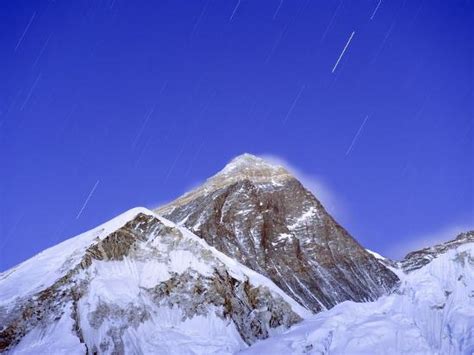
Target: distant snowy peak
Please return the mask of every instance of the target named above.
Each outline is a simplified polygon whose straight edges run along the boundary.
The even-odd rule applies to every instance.
[[[282,291],[271,281],[224,255],[187,230],[143,208],[130,211],[101,226],[47,250],[14,268],[0,275],[0,350],[23,354],[42,353],[191,353],[232,353],[300,321],[310,313]]]
[[[464,244],[474,243],[474,231],[469,231],[464,233],[459,234],[456,238],[450,241],[409,253],[400,263],[402,269],[406,272],[410,272],[414,270],[418,269],[429,263],[438,256],[458,247]]]

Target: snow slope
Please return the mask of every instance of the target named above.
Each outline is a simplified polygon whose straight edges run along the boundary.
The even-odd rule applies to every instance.
[[[397,293],[383,297],[374,302],[365,303],[345,302],[338,305],[328,311],[322,312],[294,326],[282,335],[260,342],[246,350],[245,354],[321,354],[474,354],[474,239],[464,244],[460,244],[433,257],[429,263],[418,269],[407,273],[400,272],[402,283]]]
[[[146,209],[135,208],[94,229],[46,250],[20,265],[0,274],[0,351],[6,350],[14,354],[75,353],[150,353],[187,354],[234,353],[257,340],[280,332],[311,314],[282,291],[271,281],[224,255],[190,232]]]

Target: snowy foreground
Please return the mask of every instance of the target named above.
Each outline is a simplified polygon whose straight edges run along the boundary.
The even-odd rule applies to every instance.
[[[401,280],[400,287],[392,294],[368,303],[344,302],[327,311],[313,315],[285,293],[270,280],[221,253],[191,232],[143,208],[137,208],[129,211],[105,224],[47,250],[0,275],[0,351],[13,354],[83,354],[87,353],[122,354],[286,354],[474,354],[474,238],[470,233],[461,241],[411,259],[405,264],[395,265],[379,257],[380,262],[390,266]]]
[[[246,350],[244,354],[474,354],[474,243],[470,242],[439,255],[428,264],[407,274],[400,270],[396,270],[401,280],[400,288],[396,293],[383,297],[376,301],[367,303],[344,302],[327,311],[315,315],[294,326],[283,334],[260,342]]]

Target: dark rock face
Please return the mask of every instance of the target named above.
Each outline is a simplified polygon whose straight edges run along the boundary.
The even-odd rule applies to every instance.
[[[174,222],[180,223],[221,251],[256,271],[267,276],[302,305],[315,312],[328,308],[346,300],[363,301],[373,300],[390,291],[398,282],[397,276],[379,262],[355,241],[326,211],[319,201],[283,168],[270,165],[260,159],[246,154],[235,159],[221,172],[208,180],[204,185],[156,211]]]
[[[474,231],[471,231],[459,234],[456,238],[450,241],[440,244],[409,253],[400,263],[402,269],[406,272],[410,272],[421,268],[429,263],[439,255],[444,253],[451,249],[458,247],[460,245],[471,242],[474,242]]]

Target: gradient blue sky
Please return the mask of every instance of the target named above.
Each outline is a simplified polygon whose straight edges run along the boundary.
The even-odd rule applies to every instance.
[[[118,0],[58,1],[18,1],[0,2],[0,270],[5,270],[45,248],[90,228],[134,206],[154,206],[174,198],[222,168],[229,159],[244,152],[276,156],[295,167],[307,182],[330,198],[335,217],[364,245],[390,257],[398,257],[420,238],[455,228],[473,226],[473,5],[472,1],[307,1],[214,1],[134,1]],[[352,32],[355,33],[336,69],[332,71]]]

